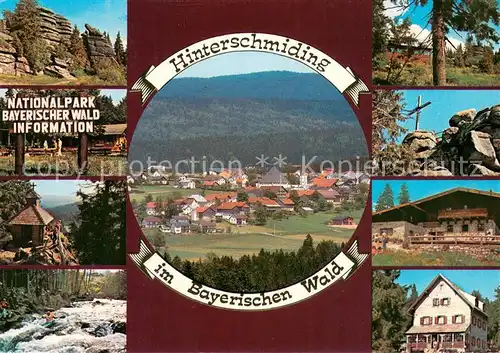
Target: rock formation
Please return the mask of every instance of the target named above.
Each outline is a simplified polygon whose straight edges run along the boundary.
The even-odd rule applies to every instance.
[[[415,156],[414,169],[409,172],[410,175],[431,176],[474,175],[487,175],[496,176],[500,175],[500,104],[477,112],[473,109],[462,111],[453,115],[449,122],[450,127],[443,132],[440,141],[434,132],[426,131],[414,131],[408,134],[403,141],[403,145],[409,148]]]
[[[83,35],[84,41],[89,58],[90,62],[94,65],[98,64],[100,60],[108,58],[114,62],[116,62],[115,53],[112,44],[108,41],[107,37],[98,30],[87,24],[85,24],[86,30]]]
[[[51,53],[50,63],[40,72],[35,73],[30,67],[26,58],[19,56],[13,44],[13,38],[10,33],[4,20],[0,20],[0,74],[17,75],[17,76],[37,74],[45,74],[70,80],[74,78],[68,69],[72,61],[65,59],[56,57],[55,53],[58,47],[62,43],[68,43],[73,31],[73,27],[69,20],[47,8],[40,7],[41,29],[40,36],[47,44],[48,48]],[[98,30],[86,24],[87,31],[82,35],[86,48],[89,60],[93,66],[101,59],[107,58],[116,62],[113,46],[106,37]]]

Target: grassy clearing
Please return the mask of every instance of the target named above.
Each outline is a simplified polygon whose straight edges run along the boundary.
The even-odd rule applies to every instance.
[[[372,261],[373,266],[500,266],[500,257],[492,255],[485,259],[480,260],[466,254],[453,252],[431,252],[411,253],[400,251],[385,251],[384,253],[373,256]]]
[[[447,85],[452,86],[496,86],[500,85],[500,75],[482,73],[476,72],[470,68],[460,68],[450,67],[446,69]],[[420,66],[422,65],[407,68],[402,71],[398,81],[390,84],[395,85],[429,86],[433,86],[432,74],[432,70],[430,66]],[[389,83],[384,83],[386,76],[386,72],[379,70],[373,70],[373,80],[374,84],[379,85],[389,84]]]
[[[46,176],[60,175],[61,176],[69,176],[78,175],[77,154],[73,152],[66,152],[61,156],[31,156],[25,158],[25,175]],[[126,175],[127,171],[127,158],[124,156],[111,156],[89,155],[88,159],[89,167],[88,172],[84,175],[91,176],[119,176]],[[0,157],[0,175],[14,175],[15,160],[13,156],[7,157]]]
[[[108,82],[103,80],[96,76],[83,75],[78,77],[73,80],[62,79],[44,75],[42,76],[20,76],[0,74],[0,84],[13,86],[18,85],[54,85],[77,86],[84,85],[107,86],[126,86],[126,81],[120,82]]]

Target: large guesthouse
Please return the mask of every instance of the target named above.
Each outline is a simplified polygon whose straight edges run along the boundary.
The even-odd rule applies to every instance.
[[[381,211],[373,213],[373,234],[384,234],[387,238],[398,241],[407,240],[420,243],[433,242],[471,243],[475,241],[479,243],[498,243],[500,238],[494,236],[499,233],[500,215],[500,194],[492,191],[486,191],[463,188],[455,188],[423,199],[403,204]]]
[[[413,316],[413,325],[406,333],[407,349],[408,353],[438,352],[442,353],[487,352],[487,325],[488,317],[484,310],[484,304],[474,296],[465,292],[442,275],[438,275],[422,293],[410,308]]]

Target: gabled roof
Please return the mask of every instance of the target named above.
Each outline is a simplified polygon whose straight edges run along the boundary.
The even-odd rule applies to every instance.
[[[227,202],[222,204],[216,208],[219,210],[231,210],[235,208],[239,208],[248,207],[248,205],[244,202]]]
[[[425,202],[457,192],[464,192],[486,196],[492,196],[490,197],[500,198],[500,194],[492,191],[486,191],[467,188],[462,187],[459,187],[444,191],[437,194],[420,199],[416,201],[406,203],[395,206],[381,211],[373,212],[372,216],[375,215],[382,214],[386,212],[401,208],[412,205],[418,205]]]
[[[9,221],[8,225],[46,225],[53,221],[54,217],[48,212],[39,206],[35,205],[30,205],[22,210]]]
[[[454,291],[471,309],[476,310],[482,313],[486,316],[488,316],[485,312],[475,305],[475,302],[471,302],[470,297],[467,297],[471,295],[467,293],[462,290],[456,285],[444,276],[442,274],[438,274],[414,302],[410,307],[409,310],[415,309],[426,297],[432,290],[439,281],[442,280],[451,287]]]
[[[283,173],[275,166],[273,166],[261,179],[258,183],[280,184],[284,183],[288,183],[288,181],[287,176]]]
[[[120,135],[124,134],[127,128],[127,124],[110,124],[108,125],[104,125],[104,135]]]

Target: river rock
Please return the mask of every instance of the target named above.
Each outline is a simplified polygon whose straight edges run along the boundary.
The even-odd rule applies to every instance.
[[[492,107],[490,111],[489,120],[490,124],[496,127],[500,127],[500,105],[495,105],[497,106]]]
[[[449,121],[449,125],[452,127],[458,127],[462,125],[463,124],[470,124],[474,119],[476,115],[476,110],[474,109],[468,109],[455,113]]]
[[[124,322],[115,322],[117,323],[113,323],[112,326],[113,333],[119,333],[126,334],[126,323]]]
[[[80,326],[81,329],[86,329],[90,327],[90,323],[84,322],[82,322]]]
[[[98,325],[91,334],[97,337],[103,337],[108,335],[109,334],[109,330],[107,326],[108,325]]]

